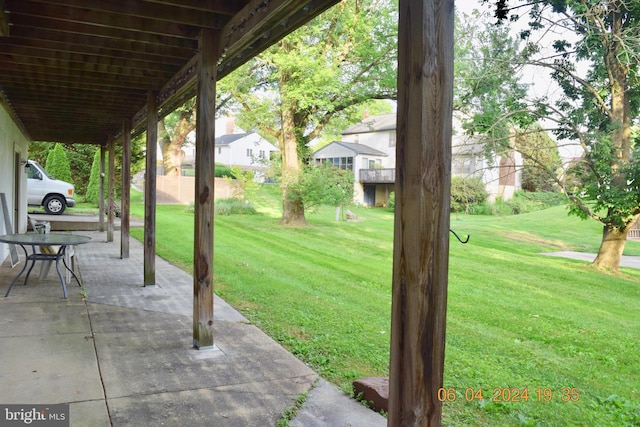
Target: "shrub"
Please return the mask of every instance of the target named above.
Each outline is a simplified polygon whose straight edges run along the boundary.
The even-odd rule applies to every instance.
[[[226,178],[224,177],[232,178],[233,176],[231,168],[227,166],[221,165],[216,164],[215,167],[214,172],[214,176],[218,178]]]
[[[229,198],[225,199],[219,199],[215,201],[214,206],[214,214],[219,215],[253,215],[257,213],[257,211],[250,202],[245,201],[237,198]]]
[[[99,197],[100,175],[100,150],[96,150],[91,168],[91,172],[85,198],[86,201],[93,204],[98,205]],[[108,191],[108,181],[106,178],[104,181],[104,194],[106,198]],[[105,168],[108,164],[108,153],[105,153]]]
[[[70,166],[65,150],[61,144],[56,143],[53,150],[50,151],[46,159],[45,169],[56,179],[68,182],[72,182]]]
[[[458,212],[471,213],[487,201],[489,195],[482,180],[478,178],[469,178],[453,177],[451,184],[451,212]]]

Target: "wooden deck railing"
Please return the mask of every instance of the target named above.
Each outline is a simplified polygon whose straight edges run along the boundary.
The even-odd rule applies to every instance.
[[[391,168],[387,169],[359,169],[359,181],[363,183],[388,183],[392,184],[395,183],[395,168]]]

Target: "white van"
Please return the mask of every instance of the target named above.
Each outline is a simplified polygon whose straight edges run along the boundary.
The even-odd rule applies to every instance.
[[[45,211],[49,214],[62,214],[66,208],[75,206],[74,193],[74,185],[54,178],[43,168],[35,161],[29,160],[27,166],[28,170],[27,175],[27,199],[28,205],[37,206],[44,206]]]

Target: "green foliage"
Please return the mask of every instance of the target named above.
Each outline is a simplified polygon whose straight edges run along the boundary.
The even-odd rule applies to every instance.
[[[546,192],[555,191],[558,187],[557,180],[559,172],[562,167],[562,162],[558,150],[558,146],[538,124],[534,124],[527,129],[521,129],[516,133],[515,146],[517,150],[523,155],[522,187],[525,191],[532,192],[536,192],[541,191]]]
[[[71,180],[66,180],[73,183],[75,187],[76,194],[81,195],[85,194],[90,175],[90,168],[92,160],[96,150],[96,146],[88,144],[72,144],[64,146],[71,173]],[[46,164],[48,154],[52,151],[55,144],[48,142],[33,142],[29,144],[29,157],[35,160],[42,165]]]
[[[517,61],[520,56],[519,42],[510,35],[508,26],[495,26],[487,12],[483,14],[476,11],[472,16],[458,14],[456,21],[456,39],[454,69],[455,88],[454,93],[454,109],[461,112],[463,117],[472,118],[463,122],[463,127],[472,135],[480,134],[486,138],[485,145],[486,156],[490,157],[495,154],[501,154],[509,149],[509,137],[514,120],[530,122],[525,114],[510,114],[510,120],[504,120],[504,116],[509,112],[517,111],[523,108],[526,91],[526,86],[520,83]]]
[[[257,211],[250,202],[237,198],[229,198],[225,199],[219,199],[215,201],[214,206],[214,211],[216,215],[255,215]]]
[[[85,144],[73,144],[66,147],[68,149],[67,154],[71,171],[72,181],[75,185],[76,193],[81,195],[85,195],[90,176],[92,161],[96,151],[98,149],[95,145]]]
[[[479,206],[485,203],[489,196],[484,184],[481,179],[477,178],[452,177],[451,184],[451,212],[458,212],[471,213]]]
[[[91,168],[91,172],[87,189],[85,197],[86,201],[93,204],[98,205],[99,203],[100,175],[100,150],[96,150]],[[108,189],[108,183],[106,178],[104,181],[104,195],[106,200]],[[105,153],[105,169],[107,169],[108,161],[108,153]]]
[[[610,139],[604,137],[585,157],[585,162],[590,167],[578,167],[574,169],[576,179],[579,186],[570,190],[572,196],[580,200],[582,204],[574,204],[569,212],[584,219],[598,215],[598,219],[603,223],[621,229],[625,228],[633,219],[632,213],[640,211],[640,159],[632,159],[620,167],[614,157],[616,152]],[[588,211],[583,205],[589,206]]]
[[[352,202],[354,194],[354,178],[353,171],[349,170],[336,168],[329,164],[325,164],[315,167],[309,167],[305,169],[298,191],[306,209],[317,207],[322,205],[335,206],[341,206]]]
[[[65,150],[62,145],[63,144],[56,143],[48,155],[46,161],[45,169],[56,179],[68,182],[72,181],[69,163]]]
[[[216,164],[215,167],[214,172],[214,176],[218,178],[224,178],[233,177],[232,172],[230,167],[224,165]]]

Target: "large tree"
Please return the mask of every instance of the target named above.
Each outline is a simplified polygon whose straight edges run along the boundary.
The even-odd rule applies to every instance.
[[[523,63],[549,70],[551,77],[561,89],[561,96],[531,99],[526,110],[527,117],[542,118],[555,124],[553,129],[558,138],[578,141],[584,152],[576,179],[570,181],[579,185],[563,188],[572,203],[571,212],[583,218],[593,218],[603,224],[602,240],[594,265],[599,268],[618,270],[628,231],[640,215],[640,169],[637,140],[632,139],[632,128],[638,117],[640,106],[640,82],[637,69],[640,56],[640,2],[633,0],[540,0],[532,2],[524,0],[520,3],[499,1],[496,15],[502,19],[510,16],[513,21],[520,16],[529,15],[529,26],[521,35],[527,42],[523,52],[525,56]],[[557,38],[551,41],[552,51],[543,50],[541,40],[549,41],[553,34]],[[524,117],[521,105],[512,111],[513,117]]]
[[[219,82],[221,96],[230,95],[242,107],[237,120],[244,129],[256,129],[262,136],[278,143],[282,162],[283,213],[282,224],[306,223],[303,201],[298,192],[289,190],[298,187],[304,164],[311,156],[309,145],[333,119],[348,117],[352,123],[362,118],[355,118],[359,106],[374,99],[395,98],[397,67],[397,0],[351,0],[343,1],[320,16],[291,34],[265,52]]]
[[[188,134],[195,130],[196,123],[195,110],[195,98],[191,98],[178,108],[158,121],[158,142],[162,154],[164,175],[173,176],[180,176],[181,172],[182,162],[184,157],[183,146],[188,142],[187,139]]]

